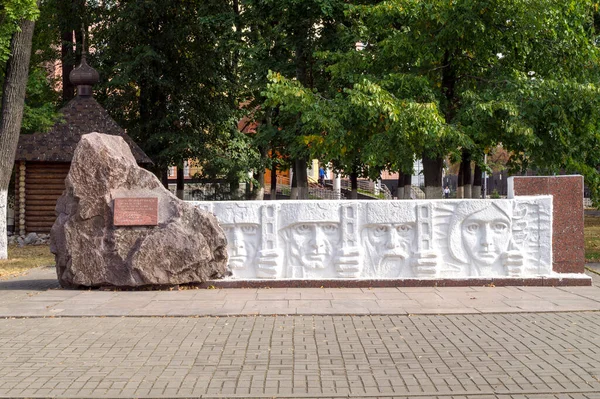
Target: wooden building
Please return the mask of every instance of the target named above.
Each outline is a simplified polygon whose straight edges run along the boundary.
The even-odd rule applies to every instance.
[[[141,149],[109,115],[105,109],[93,98],[92,86],[99,81],[99,73],[88,65],[83,54],[81,63],[69,76],[72,83],[77,86],[77,96],[60,110],[57,122],[48,132],[20,136],[15,161],[16,178],[15,185],[15,231],[22,235],[32,232],[48,234],[56,218],[55,211],[56,202],[65,188],[65,181],[75,149],[82,135],[93,132],[122,136],[129,145],[137,162],[142,166],[152,164],[151,160]]]

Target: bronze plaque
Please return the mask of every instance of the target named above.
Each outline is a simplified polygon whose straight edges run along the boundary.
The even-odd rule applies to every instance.
[[[114,219],[113,221],[115,226],[156,226],[158,223],[158,198],[116,198],[114,201]]]

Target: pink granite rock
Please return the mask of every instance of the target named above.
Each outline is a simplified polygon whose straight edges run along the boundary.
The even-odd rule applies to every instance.
[[[56,206],[57,218],[51,233],[51,251],[55,254],[58,279],[62,287],[95,287],[102,286],[135,287],[150,285],[171,285],[200,282],[221,277],[226,273],[226,238],[214,216],[178,199],[165,189],[154,175],[138,166],[127,144],[121,137],[96,133],[83,136],[75,152],[69,174],[66,180],[66,189]],[[158,198],[158,226],[115,227],[113,221],[113,206],[115,198]]]

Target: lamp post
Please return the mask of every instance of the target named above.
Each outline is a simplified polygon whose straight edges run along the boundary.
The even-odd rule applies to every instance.
[[[485,199],[487,196],[487,169],[484,167],[483,184],[483,198]],[[484,155],[484,166],[486,166],[487,166],[487,151]]]

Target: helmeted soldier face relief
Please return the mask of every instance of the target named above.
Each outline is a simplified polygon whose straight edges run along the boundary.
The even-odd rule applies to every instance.
[[[415,227],[413,223],[392,224],[390,223],[369,227],[368,233],[368,237],[371,243],[375,248],[377,253],[381,255],[383,259],[388,259],[392,260],[397,258],[406,259],[410,253],[410,246],[414,239],[414,233]]]
[[[415,223],[383,223],[367,227],[367,238],[371,248],[374,257],[373,262],[377,271],[386,275],[390,273],[395,274],[404,265],[404,261],[411,256],[411,246],[413,245],[415,237]]]
[[[251,267],[255,258],[258,248],[260,240],[259,233],[259,226],[256,224],[239,224],[235,225],[226,225],[222,226],[228,241],[229,263],[229,267],[234,270],[237,269],[245,269]]]
[[[416,208],[414,204],[392,203],[382,205],[374,203],[368,205],[365,216],[366,222],[363,228],[362,235],[363,246],[366,255],[364,272],[366,276],[373,278],[396,278],[406,276],[411,276],[410,261],[414,257],[417,234],[416,213]]]
[[[232,271],[235,278],[253,278],[257,276],[255,272],[258,252],[261,248],[261,219],[259,209],[243,202],[217,202],[212,209],[216,214],[220,215],[220,224],[227,237],[228,267]]]
[[[545,275],[552,272],[552,198],[543,196],[496,200],[408,201],[299,201],[264,202],[260,201],[199,203],[198,207],[203,207],[216,215],[227,236],[228,275],[232,279],[296,279],[317,280],[340,279],[422,279],[505,276],[511,278]]]
[[[316,269],[323,269],[331,264],[332,257],[334,253],[334,248],[339,244],[339,228],[338,224],[332,223],[300,223],[291,227],[291,256],[300,261],[301,266]]]

